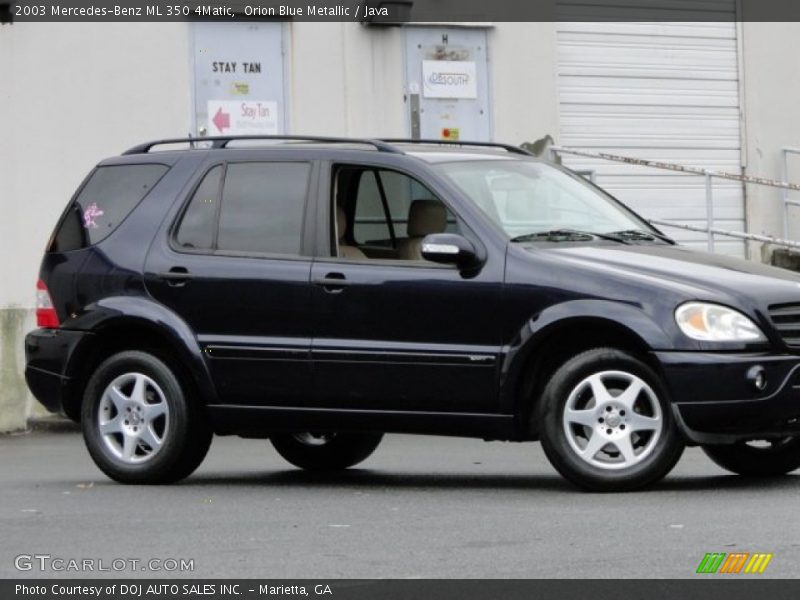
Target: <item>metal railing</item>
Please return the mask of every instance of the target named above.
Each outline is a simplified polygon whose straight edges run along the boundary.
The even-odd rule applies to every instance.
[[[784,238],[788,238],[789,222],[789,210],[790,206],[800,206],[800,201],[789,198],[789,189],[784,188],[782,191],[783,215],[783,234]],[[788,174],[789,170],[788,160],[790,154],[800,155],[800,148],[784,147],[781,151],[782,155],[781,176],[783,180],[788,180],[789,176]]]
[[[559,146],[549,146],[551,160],[555,160],[557,155],[566,154],[672,171],[690,175],[704,176],[705,184],[705,203],[707,227],[699,227],[662,219],[648,219],[652,223],[664,226],[706,233],[709,252],[714,252],[715,235],[718,235],[788,247],[800,248],[800,243],[788,239],[788,206],[800,206],[800,201],[789,198],[789,190],[800,191],[800,184],[787,182],[788,174],[788,154],[800,154],[800,148],[782,148],[783,163],[782,180],[777,180],[685,166],[676,164],[623,156],[600,152],[595,152]],[[784,212],[784,223],[783,238],[727,230],[714,227],[713,178],[729,180],[777,188],[781,188]],[[592,175],[591,180],[594,181],[594,171]]]

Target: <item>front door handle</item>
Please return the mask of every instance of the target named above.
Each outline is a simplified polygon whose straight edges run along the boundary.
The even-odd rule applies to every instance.
[[[316,285],[322,286],[325,291],[331,293],[340,293],[346,287],[352,283],[346,280],[345,274],[333,272],[327,274],[323,277],[314,279],[313,282]]]

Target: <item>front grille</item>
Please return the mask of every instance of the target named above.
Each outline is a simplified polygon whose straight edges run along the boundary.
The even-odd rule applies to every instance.
[[[769,306],[769,314],[773,323],[786,345],[793,348],[800,348],[800,303],[794,303],[792,304],[778,304]]]

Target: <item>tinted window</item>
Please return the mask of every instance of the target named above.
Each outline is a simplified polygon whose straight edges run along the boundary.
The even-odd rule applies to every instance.
[[[49,251],[66,251],[86,247],[89,243],[89,237],[86,230],[83,225],[83,218],[81,213],[80,206],[76,203],[70,204],[70,206],[53,239]]]
[[[285,254],[299,254],[301,249],[303,218],[310,166],[305,163],[241,163],[228,165],[223,192],[217,245],[219,250]]]
[[[205,177],[192,198],[181,221],[176,237],[178,244],[186,248],[205,249],[211,249],[213,245],[220,184],[222,173],[222,166],[212,168]]]
[[[111,166],[97,168],[68,211],[55,236],[52,250],[62,251],[74,249],[97,243],[109,236],[153,187],[169,168],[163,165],[144,164]]]

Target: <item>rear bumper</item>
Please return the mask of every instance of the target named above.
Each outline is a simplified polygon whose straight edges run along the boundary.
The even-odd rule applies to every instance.
[[[727,443],[746,439],[800,435],[800,356],[791,355],[657,352],[656,356],[661,364],[673,402],[673,409],[677,422],[690,442],[700,444]],[[760,366],[766,378],[766,387],[759,391],[748,374]]]
[[[63,412],[66,400],[71,396],[73,385],[73,377],[69,370],[74,352],[84,338],[91,333],[58,329],[37,329],[26,335],[25,342],[26,361],[25,376],[28,386],[35,398],[51,412]]]

